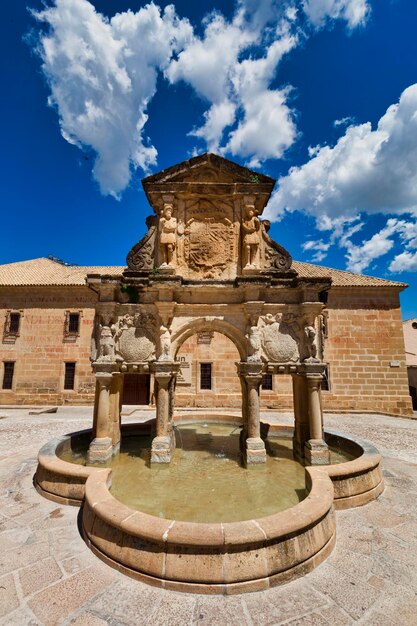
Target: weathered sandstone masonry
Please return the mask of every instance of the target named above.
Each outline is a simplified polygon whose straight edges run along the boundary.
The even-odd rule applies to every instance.
[[[80,267],[63,265],[46,258],[0,266],[0,334],[2,339],[0,370],[0,404],[33,404],[94,403],[96,382],[90,359],[98,362],[94,370],[118,378],[118,403],[157,403],[172,412],[174,393],[176,406],[241,407],[243,394],[255,408],[255,393],[261,409],[292,409],[297,392],[308,398],[308,389],[298,382],[301,364],[316,358],[323,366],[324,386],[320,397],[325,411],[376,411],[405,416],[412,414],[407,378],[399,299],[404,284],[296,262],[268,236],[269,223],[260,217],[273,185],[273,180],[212,155],[204,155],[144,180],[144,186],[155,213],[147,218],[148,232],[129,254],[127,267]],[[66,332],[68,314],[80,315],[79,331],[71,335]],[[67,362],[75,367],[73,389],[65,389],[65,370]],[[140,379],[144,393],[130,395],[129,384]],[[203,367],[210,368],[210,385],[201,384]],[[115,417],[111,431],[112,447],[116,446],[118,425]],[[107,393],[114,412],[115,385]],[[13,332],[12,316],[19,317],[18,332]],[[166,371],[168,362],[173,363],[171,379]],[[184,361],[190,377],[184,380]],[[104,371],[102,363],[114,365]]]
[[[310,464],[326,464],[330,457],[323,433],[321,386],[325,365],[317,330],[331,282],[329,277],[306,277],[300,280],[288,252],[268,236],[269,223],[259,219],[273,189],[274,181],[214,155],[204,155],[145,179],[142,184],[156,215],[147,218],[148,232],[128,254],[127,267],[121,278],[89,274],[86,283],[98,294],[96,331],[92,355],[96,386],[93,438],[89,451],[89,462],[103,462],[117,452],[120,436],[120,395],[123,378],[128,372],[153,373],[155,380],[156,429],[152,446],[151,463],[169,463],[175,446],[173,415],[176,381],[180,367],[178,352],[185,341],[195,333],[220,333],[229,338],[236,348],[239,358],[235,365],[240,382],[243,429],[243,445],[247,465],[265,463],[266,453],[260,429],[260,388],[265,375],[289,375],[294,378],[295,418],[294,451]]]

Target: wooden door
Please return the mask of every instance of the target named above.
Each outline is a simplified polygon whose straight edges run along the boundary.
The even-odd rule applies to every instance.
[[[146,374],[124,374],[123,397],[123,404],[132,405],[148,405],[149,403],[150,375]]]

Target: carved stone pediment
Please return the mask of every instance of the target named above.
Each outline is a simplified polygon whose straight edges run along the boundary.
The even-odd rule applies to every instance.
[[[261,318],[263,324],[261,332],[262,342],[262,349],[266,358],[268,361],[285,363],[299,361],[300,356],[298,335],[299,327],[297,322],[293,322],[291,318],[281,314],[273,316],[269,314]]]
[[[126,362],[138,362],[154,360],[156,343],[155,336],[156,321],[152,315],[145,313],[132,314],[128,313],[118,319],[117,330],[115,336],[116,346],[116,350],[119,356]]]

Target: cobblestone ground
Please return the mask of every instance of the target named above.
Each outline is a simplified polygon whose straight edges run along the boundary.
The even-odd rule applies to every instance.
[[[10,626],[70,624],[75,626],[208,625],[230,626],[327,625],[367,624],[374,626],[417,625],[417,421],[373,415],[327,415],[327,426],[370,440],[382,452],[386,488],[379,500],[364,507],[337,513],[337,545],[329,559],[304,578],[267,591],[230,597],[190,595],[160,590],[130,579],[103,564],[85,546],[77,527],[78,509],[55,504],[39,496],[32,485],[37,453],[41,445],[53,437],[90,426],[92,408],[62,407],[57,413],[29,416],[29,410],[0,409],[0,624]],[[265,419],[289,423],[290,415],[268,413]],[[124,420],[133,421],[150,414],[142,410]]]

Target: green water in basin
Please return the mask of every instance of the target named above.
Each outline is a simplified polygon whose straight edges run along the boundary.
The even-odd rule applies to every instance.
[[[266,442],[267,464],[246,469],[243,465],[239,445],[240,426],[210,423],[185,424],[176,428],[176,438],[177,446],[170,464],[149,466],[151,438],[147,436],[128,437],[123,440],[120,453],[105,465],[113,469],[111,493],[115,498],[132,508],[160,517],[185,521],[214,523],[240,521],[267,516],[292,507],[306,497],[304,467],[292,458],[292,440],[287,437],[269,436]],[[63,460],[85,464],[86,450],[80,449],[74,452],[68,451],[60,455]]]

